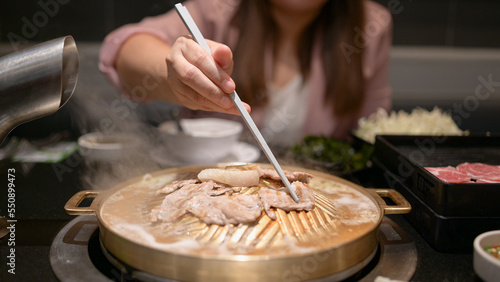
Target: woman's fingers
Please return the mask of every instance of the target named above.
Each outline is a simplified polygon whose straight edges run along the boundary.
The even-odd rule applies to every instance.
[[[211,44],[212,54],[212,56],[216,62],[224,71],[230,75],[231,75],[233,68],[233,57],[230,48],[225,45],[222,45],[217,43],[215,44]]]
[[[178,38],[166,59],[167,63],[169,84],[180,103],[191,109],[197,109],[222,112],[235,114],[239,114],[228,95],[235,90],[235,85],[230,76],[233,67],[232,54],[231,50],[227,46],[211,41],[207,41],[212,51],[212,55],[191,39],[186,37]],[[246,109],[250,112],[250,107],[245,105]]]
[[[240,114],[234,106],[233,106],[228,109],[221,107],[217,104],[201,95],[196,91],[189,86],[183,83],[173,80],[170,84],[173,91],[176,95],[178,102],[188,108],[194,110],[200,110],[221,112],[233,114]]]
[[[185,65],[180,65],[178,72],[181,80],[205,97],[225,108],[230,107],[231,105],[224,94],[234,91],[235,85],[228,73],[221,68],[215,61],[212,56],[191,39],[181,38],[177,41],[179,41],[181,55],[186,61]]]

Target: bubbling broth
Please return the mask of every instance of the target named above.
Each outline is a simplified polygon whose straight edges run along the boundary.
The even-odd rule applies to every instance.
[[[248,224],[228,225],[223,226],[206,224],[192,215],[186,214],[174,222],[152,222],[150,216],[152,208],[160,204],[164,197],[156,195],[155,192],[174,180],[189,179],[197,176],[198,171],[189,171],[184,173],[173,172],[154,176],[146,175],[140,180],[117,190],[102,202],[100,212],[101,222],[110,230],[131,241],[153,248],[179,254],[199,254],[216,256],[239,255],[249,255],[253,256],[266,255],[281,256],[285,255],[311,253],[328,248],[334,248],[351,241],[371,231],[378,226],[381,216],[379,207],[371,198],[354,188],[326,177],[314,176],[309,185],[315,191],[316,205],[311,211],[295,211],[287,212],[275,209],[277,220],[270,219],[264,211],[256,222]],[[242,188],[242,193],[256,193],[259,187]],[[280,185],[277,183],[261,182],[260,185]]]

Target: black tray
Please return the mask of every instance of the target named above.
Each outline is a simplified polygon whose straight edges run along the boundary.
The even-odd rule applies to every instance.
[[[448,183],[441,180],[428,171],[423,167],[437,167],[454,166],[466,162],[477,162],[500,165],[500,136],[447,136],[443,137],[429,136],[387,136],[377,136],[373,158],[373,162],[387,171],[393,174],[413,193],[436,213],[442,216],[484,216],[489,217],[500,216],[500,183]],[[388,181],[389,185],[394,184]],[[386,180],[391,179],[386,176]]]
[[[451,253],[471,253],[473,249],[473,240],[480,234],[488,231],[500,229],[500,217],[458,217],[454,216],[450,217],[440,215],[436,213],[405,186],[401,183],[395,180],[395,189],[403,195],[412,206],[412,211],[404,216],[410,223],[422,236],[427,241],[431,247],[440,252]]]

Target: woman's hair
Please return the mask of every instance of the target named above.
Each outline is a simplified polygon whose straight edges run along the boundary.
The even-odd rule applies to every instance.
[[[343,48],[356,46],[355,41],[356,32],[362,32],[364,24],[364,15],[363,0],[331,0],[326,3],[317,18],[304,30],[297,47],[301,73],[305,79],[309,78],[313,45],[318,35],[321,36],[322,51],[321,58],[326,80],[326,88],[325,103],[331,104],[335,115],[340,116],[356,112],[361,106],[365,91],[362,69],[362,52],[351,52],[347,58]],[[243,0],[232,22],[239,29],[240,37],[234,52],[234,77],[238,86],[238,92],[242,99],[252,106],[258,106],[265,105],[268,101],[266,91],[265,55],[267,48],[273,48],[273,57],[276,52],[276,45],[274,40],[279,40],[280,36],[279,31],[270,11],[268,0]]]

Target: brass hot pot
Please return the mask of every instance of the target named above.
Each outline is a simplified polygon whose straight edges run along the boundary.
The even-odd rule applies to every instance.
[[[175,180],[196,177],[197,173],[210,166],[191,166],[158,171],[120,184],[107,191],[80,191],[67,202],[65,208],[68,213],[74,215],[94,214],[98,218],[101,244],[108,252],[124,264],[159,277],[185,281],[294,281],[318,279],[324,277],[335,280],[345,279],[363,268],[376,254],[378,243],[378,228],[385,214],[408,213],[411,209],[410,204],[394,189],[366,189],[343,179],[328,174],[296,167],[283,167],[287,170],[308,172],[313,175],[310,185],[316,192],[316,204],[314,209],[308,212],[287,212],[276,209],[277,219],[272,221],[264,212],[256,223],[224,226],[206,224],[189,214],[172,223],[150,223],[149,214],[153,207],[160,205],[164,196],[155,196],[155,191]],[[84,198],[95,198],[89,207],[78,207]],[[256,193],[258,187],[242,189],[241,193]],[[381,197],[389,197],[397,204],[388,206]],[[220,164],[209,167],[223,167],[228,164]],[[262,163],[262,167],[271,167]]]

